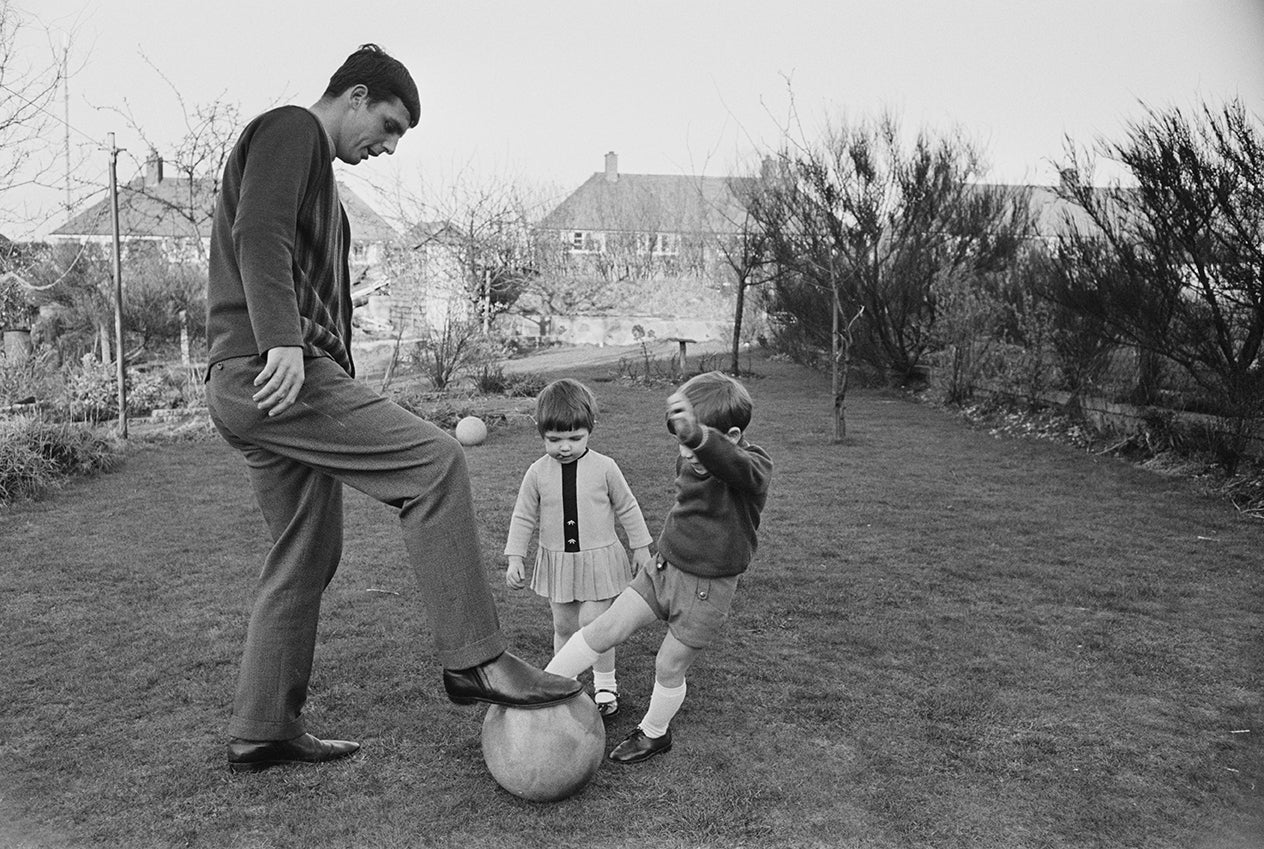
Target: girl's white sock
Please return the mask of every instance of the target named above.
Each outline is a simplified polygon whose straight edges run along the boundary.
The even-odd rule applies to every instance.
[[[605,690],[617,694],[618,690],[616,675],[615,671],[604,672],[594,669],[593,672],[593,686],[595,691],[600,691]]]

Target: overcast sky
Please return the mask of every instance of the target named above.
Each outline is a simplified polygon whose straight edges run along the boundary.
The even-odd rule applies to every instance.
[[[10,0],[58,33],[71,32],[69,106],[72,144],[89,157],[80,175],[105,185],[109,159],[95,148],[113,131],[121,149],[120,180],[136,174],[145,147],[114,109],[127,109],[158,144],[173,147],[184,131],[175,87],[190,106],[218,99],[235,102],[248,117],[279,101],[310,106],[345,56],[365,41],[376,41],[411,68],[421,91],[424,116],[390,161],[382,159],[355,168],[381,182],[434,186],[464,174],[524,181],[564,194],[602,167],[605,152],[616,151],[623,172],[721,175],[748,168],[759,150],[777,146],[792,96],[808,132],[828,114],[862,119],[892,108],[908,128],[961,129],[984,149],[995,181],[1050,183],[1067,134],[1087,144],[1100,135],[1119,137],[1127,121],[1141,115],[1140,103],[1183,107],[1241,97],[1251,111],[1264,116],[1264,0],[684,0],[484,0],[339,3],[317,0]],[[63,194],[26,195],[27,236],[60,224]],[[48,50],[43,36],[28,43],[29,50]],[[60,127],[49,146],[64,145]]]

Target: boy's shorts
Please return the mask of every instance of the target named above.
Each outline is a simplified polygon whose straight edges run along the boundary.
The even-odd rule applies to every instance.
[[[668,622],[669,632],[685,645],[695,649],[705,649],[719,634],[728,617],[740,576],[700,577],[683,571],[669,563],[665,562],[638,572],[629,586],[643,598],[659,619]]]

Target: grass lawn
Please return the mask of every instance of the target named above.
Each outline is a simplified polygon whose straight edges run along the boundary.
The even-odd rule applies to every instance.
[[[1264,844],[1263,525],[1175,480],[1055,443],[997,439],[942,411],[885,393],[851,393],[846,444],[830,445],[828,378],[785,363],[755,360],[753,440],[767,447],[777,465],[756,563],[744,579],[725,639],[692,672],[672,752],[638,767],[604,766],[583,794],[554,806],[525,803],[500,790],[483,766],[479,741],[482,712],[446,702],[392,511],[349,492],[346,557],[326,597],[308,715],[313,733],[362,740],[363,752],[345,763],[232,776],[224,766],[223,737],[252,588],[267,542],[237,455],[217,439],[137,449],[119,471],[72,485],[49,500],[0,510],[0,847],[224,847],[784,847],[1256,849]],[[537,596],[504,588],[500,552],[521,472],[542,450],[533,427],[503,426],[469,454],[488,570],[506,630],[520,653],[542,665],[552,653],[547,605]],[[656,533],[672,498],[673,441],[661,424],[665,389],[622,385],[595,368],[571,373],[591,382],[604,409],[591,445],[618,460]],[[647,701],[660,629],[639,634],[619,652],[624,709],[609,731],[611,746],[636,724]]]

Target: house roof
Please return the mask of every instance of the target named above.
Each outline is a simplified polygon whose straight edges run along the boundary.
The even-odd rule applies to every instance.
[[[1082,232],[1093,232],[1098,228],[1083,208],[1061,197],[1053,187],[1038,185],[979,184],[980,188],[993,188],[1016,197],[1026,192],[1035,236],[1043,238],[1053,238],[1075,230]]]
[[[435,242],[446,242],[458,239],[459,235],[449,222],[440,220],[418,222],[409,228],[402,236],[403,244],[412,249],[418,249]]]
[[[717,233],[738,232],[745,215],[744,208],[735,195],[736,182],[730,178],[635,174],[615,174],[597,172],[565,199],[539,223],[539,228],[551,230],[586,230],[612,232]]]
[[[339,197],[346,211],[350,224],[352,240],[364,242],[389,242],[399,237],[397,231],[358,195],[344,183],[339,183]]]
[[[193,179],[174,177],[155,182],[139,178],[119,187],[119,211],[120,233],[123,238],[209,238],[215,201],[217,196],[217,181],[205,178]],[[339,182],[339,195],[348,216],[353,242],[385,242],[396,238],[395,230],[350,188]],[[112,220],[109,197],[105,197],[52,231],[51,236],[70,237],[99,237],[112,235]]]
[[[542,229],[564,231],[712,233],[739,232],[744,218],[744,207],[739,198],[752,178],[693,177],[680,175],[617,174],[612,171],[595,173],[542,220],[538,226]],[[1034,185],[1002,185],[980,184],[981,188],[998,188],[1016,196],[1026,191],[1037,237],[1052,238],[1073,228],[1086,233],[1097,229],[1082,207],[1061,198],[1053,187]]]

